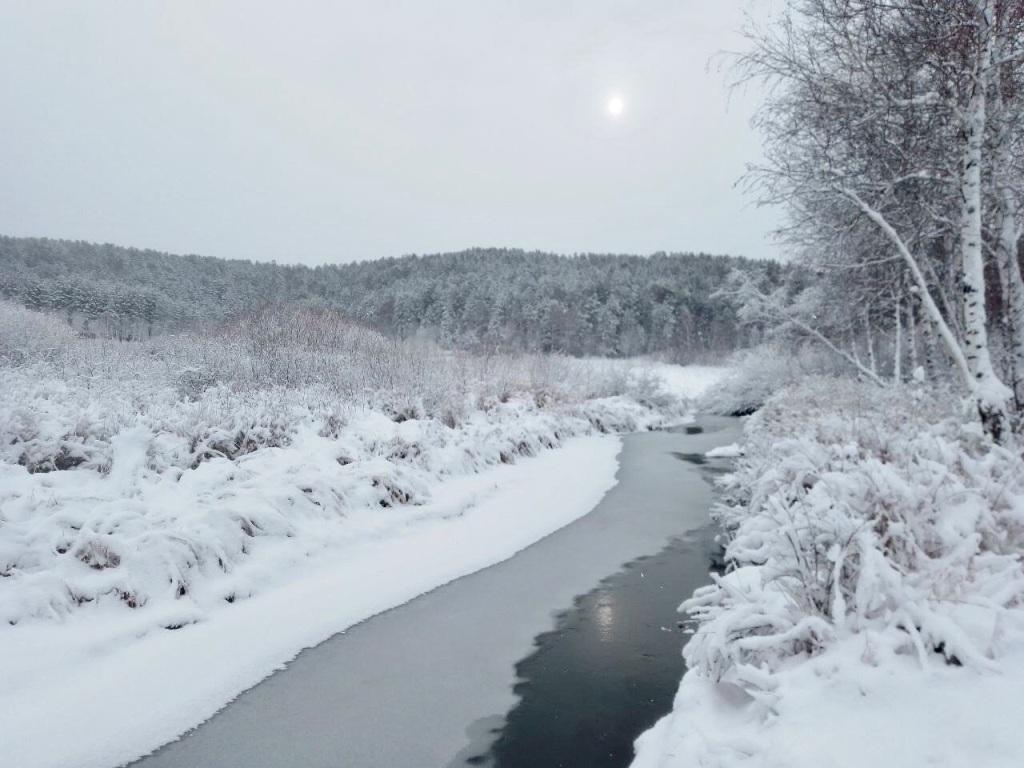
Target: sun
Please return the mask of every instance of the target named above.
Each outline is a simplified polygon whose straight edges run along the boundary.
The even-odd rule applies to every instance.
[[[618,118],[623,114],[625,107],[625,102],[620,96],[616,95],[609,98],[606,107],[608,114],[613,118]]]

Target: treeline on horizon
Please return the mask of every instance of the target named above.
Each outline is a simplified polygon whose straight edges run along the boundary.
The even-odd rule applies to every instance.
[[[472,249],[455,253],[387,258],[371,261],[310,267],[167,253],[74,241],[0,236],[0,295],[33,309],[60,313],[81,332],[130,340],[166,332],[212,327],[274,302],[332,309],[347,318],[398,338],[423,337],[451,347],[486,350],[556,352],[572,355],[630,356],[657,352],[681,359],[730,351],[751,342],[730,303],[713,297],[734,270],[748,272],[769,286],[779,284],[784,270],[778,263],[704,254],[655,254],[651,256],[592,254],[566,256],[509,249]]]

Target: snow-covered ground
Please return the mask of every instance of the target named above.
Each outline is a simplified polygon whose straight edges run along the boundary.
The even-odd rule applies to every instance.
[[[998,671],[977,672],[936,662],[923,669],[917,658],[886,652],[879,658],[871,634],[845,637],[822,654],[773,673],[773,691],[758,702],[739,686],[715,682],[690,671],[685,677],[674,701],[673,712],[639,738],[633,768],[824,768],[963,768],[968,765],[989,768],[1015,768],[1021,765],[1024,713],[1019,701],[1024,679],[1024,644],[1016,642],[1000,654]],[[1019,637],[1023,627],[1018,622],[1013,631]]]
[[[589,511],[614,483],[619,440],[610,433],[649,428],[685,418],[691,400],[716,373],[709,369],[668,377],[669,367],[614,363],[612,374],[586,363],[559,363],[574,379],[517,393],[487,395],[488,381],[474,379],[478,393],[458,390],[430,410],[398,392],[347,398],[322,387],[203,386],[187,390],[161,383],[161,349],[130,347],[131,357],[63,361],[0,368],[0,617],[0,738],[7,762],[20,768],[39,766],[111,766],[138,756],[181,734],[313,643],[453,579],[501,560]]]
[[[913,387],[886,390],[839,380],[812,378],[775,396],[747,424],[744,456],[724,482],[724,501],[716,513],[728,536],[727,554],[737,566],[683,604],[697,620],[696,632],[685,649],[688,667],[670,714],[639,738],[634,768],[775,768],[955,766],[1020,766],[1024,711],[1018,704],[1024,677],[1024,463],[1016,452],[989,444],[976,424],[964,419],[949,394]]]

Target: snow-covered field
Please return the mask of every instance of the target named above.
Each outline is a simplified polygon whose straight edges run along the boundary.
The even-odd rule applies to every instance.
[[[810,379],[779,393],[747,423],[744,457],[724,483],[724,501],[717,514],[728,535],[727,553],[737,566],[683,604],[697,620],[696,633],[684,650],[688,665],[671,714],[638,739],[634,768],[716,767],[859,768],[863,766],[982,766],[1000,768],[1020,765],[1024,712],[1018,702],[1024,679],[1024,463],[1016,452],[994,446],[956,408],[954,396],[908,386],[887,390],[837,379]]]
[[[294,385],[252,380],[245,356],[213,339],[115,346],[65,338],[60,327],[30,317],[35,326],[13,344],[12,328],[0,342],[7,364],[0,367],[0,731],[6,762],[19,766],[110,766],[132,759],[176,737],[306,648],[372,615],[510,555],[589,511],[615,482],[618,433],[684,420],[693,399],[723,372],[705,368],[681,375],[672,367],[631,362],[461,359],[437,354],[430,369],[411,369],[407,358],[369,355],[360,362],[350,338],[335,360],[320,353],[288,362]],[[393,384],[365,390],[351,385],[372,375]],[[312,383],[335,374],[346,379],[333,385]],[[194,363],[205,344],[218,353]]]

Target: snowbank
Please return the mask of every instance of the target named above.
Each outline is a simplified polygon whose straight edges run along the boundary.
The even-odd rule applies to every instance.
[[[775,396],[747,423],[746,456],[724,483],[725,500],[716,513],[726,532],[732,569],[684,603],[698,625],[684,652],[688,666],[671,714],[638,740],[635,766],[804,766],[1017,765],[1024,712],[1014,703],[1024,679],[1024,463],[1018,455],[987,443],[976,424],[965,423],[947,395],[920,389],[883,390],[837,380],[812,379]]]
[[[823,768],[865,768],[965,767],[1008,768],[1019,766],[1024,719],[1018,697],[1024,681],[1024,657],[1017,643],[1000,656],[1001,673],[978,673],[939,663],[922,670],[917,660],[904,654],[872,659],[874,638],[869,634],[841,639],[826,651],[773,675],[775,686],[769,700],[756,701],[740,687],[714,681],[688,671],[674,700],[673,711],[638,739],[632,768],[670,768],[698,766],[705,768]]]
[[[705,456],[709,458],[735,458],[744,455],[742,448],[736,443],[724,446],[720,446],[712,449],[706,452]]]

